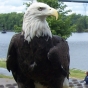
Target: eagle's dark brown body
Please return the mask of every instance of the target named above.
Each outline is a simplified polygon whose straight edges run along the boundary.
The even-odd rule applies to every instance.
[[[24,41],[24,36],[20,34],[15,34],[17,35],[14,35],[10,43],[8,51],[7,60],[7,68],[10,72],[11,69],[14,78],[17,83],[19,88],[35,88],[34,82],[35,83],[39,82],[41,84],[46,86],[50,88],[62,88],[64,79],[65,77],[69,78],[69,61],[70,63],[69,54],[69,48],[67,42],[63,39],[57,36],[54,36],[51,38],[48,36],[35,37],[28,43],[25,39]]]

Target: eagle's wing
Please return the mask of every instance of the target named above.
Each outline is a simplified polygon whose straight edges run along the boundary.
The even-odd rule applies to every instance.
[[[69,47],[67,41],[56,35],[55,34],[52,38],[53,44],[53,46],[48,53],[48,57],[51,62],[55,68],[56,69],[60,68],[59,69],[61,68],[62,72],[62,73],[65,77],[69,78],[69,66],[70,62],[69,51]]]
[[[20,33],[18,34],[16,34],[13,36],[9,45],[7,56],[6,66],[7,66],[8,71],[12,71],[12,74],[14,78],[18,85],[18,88],[25,88],[26,85],[26,88],[34,88],[34,84],[32,80],[30,79],[26,80],[28,79],[24,76],[24,72],[23,74],[21,69],[20,68],[20,64],[19,66],[20,62],[22,65],[22,62],[18,60],[20,59],[19,56],[21,50],[20,49],[21,46],[23,46],[24,38]],[[25,68],[26,67],[21,68],[24,70]],[[23,66],[25,66],[24,64]]]
[[[15,81],[17,81],[17,77],[15,76],[18,74],[16,74],[18,66],[17,59],[17,53],[16,48],[17,50],[17,44],[16,46],[17,41],[16,40],[18,36],[17,35],[17,34],[13,36],[9,45],[7,56],[6,66],[8,70],[8,71],[12,71],[12,73],[14,77]]]

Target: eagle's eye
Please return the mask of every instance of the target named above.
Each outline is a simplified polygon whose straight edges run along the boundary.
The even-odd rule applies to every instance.
[[[44,7],[39,7],[38,10],[41,11],[45,9]]]

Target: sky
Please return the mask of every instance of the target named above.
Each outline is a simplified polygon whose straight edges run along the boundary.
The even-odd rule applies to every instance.
[[[73,11],[70,13],[69,14],[73,13],[85,15],[88,15],[88,3],[78,3],[74,2],[76,3],[70,2],[65,2],[65,3],[67,6],[67,8],[65,9],[69,10],[69,9]]]
[[[0,0],[0,13],[5,13],[16,12],[21,13],[19,12],[24,12],[25,10],[25,5],[22,4],[26,1],[20,0]]]
[[[21,0],[0,0],[0,13],[4,13],[17,12],[17,13],[24,12],[26,7],[27,6],[23,5],[24,2],[28,2],[27,1]],[[82,4],[84,3],[77,3],[69,2],[65,2],[65,3],[67,6],[66,10],[70,10],[69,9],[73,11],[70,13],[69,14],[73,13],[85,15],[88,15],[88,3]]]

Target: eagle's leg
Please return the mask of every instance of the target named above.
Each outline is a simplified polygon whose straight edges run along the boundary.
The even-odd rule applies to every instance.
[[[69,81],[66,76],[65,78],[63,77],[59,78],[61,77],[57,77],[57,79],[55,79],[52,81],[51,82],[51,86],[50,84],[49,88],[69,88]]]
[[[28,81],[24,83],[20,82],[17,82],[18,86],[18,88],[35,88],[34,82],[31,80],[28,82]]]
[[[59,85],[55,84],[54,85],[49,87],[50,88],[63,88],[63,85],[62,85],[58,83],[58,84]]]
[[[16,84],[18,84],[18,88],[25,88],[24,84],[23,84],[19,82]]]

